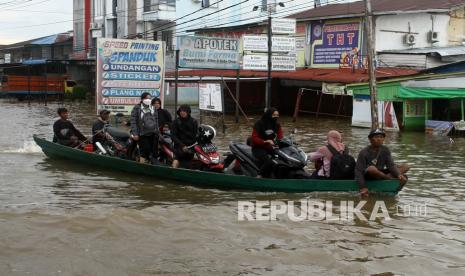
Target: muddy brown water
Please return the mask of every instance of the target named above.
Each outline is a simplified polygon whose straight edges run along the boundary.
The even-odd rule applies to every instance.
[[[373,206],[378,201],[383,201],[392,220],[380,219],[368,222],[357,219],[345,222],[335,221],[310,221],[294,222],[284,217],[276,221],[238,221],[238,201],[268,200],[273,201],[298,201],[308,199],[324,202],[330,201],[335,205],[345,201],[361,201],[355,193],[311,193],[299,194],[228,191],[198,188],[178,183],[47,158],[32,141],[32,134],[38,134],[51,139],[51,127],[55,119],[56,103],[28,105],[0,100],[0,275],[303,275],[366,275],[384,273],[383,275],[465,275],[465,156],[465,138],[457,138],[453,144],[448,138],[427,136],[423,133],[389,133],[386,141],[398,162],[407,162],[412,166],[408,186],[397,197],[375,196],[368,199],[367,206]],[[357,152],[367,144],[367,129],[351,128],[349,120],[303,118],[294,125],[289,118],[281,118],[286,133],[295,127],[299,130],[296,138],[307,153],[324,143],[326,131],[335,128],[341,130],[345,141],[353,152]],[[65,103],[71,112],[71,117],[78,127],[88,134],[93,117],[93,105],[85,103]],[[251,130],[246,124],[237,126],[230,121],[225,136],[220,131],[216,141],[222,151],[226,151],[228,142],[234,137],[242,142]],[[426,206],[426,213],[408,215],[405,211],[410,206]]]

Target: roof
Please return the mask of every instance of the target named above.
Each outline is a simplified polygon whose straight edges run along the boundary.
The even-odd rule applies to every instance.
[[[272,77],[276,78],[293,80],[314,81],[340,83],[354,83],[365,82],[369,80],[369,76],[367,72],[361,70],[357,70],[353,73],[351,69],[322,69],[310,68],[308,69],[304,69],[286,72],[272,72]],[[201,76],[230,77],[235,78],[237,74],[236,70],[199,69],[198,69],[194,70],[185,70],[179,71],[179,76]],[[392,68],[378,68],[376,74],[378,79],[402,76],[413,75],[419,72],[415,70]],[[240,76],[248,78],[253,77],[259,77],[263,78],[267,76],[267,72],[265,71],[240,70]],[[174,76],[174,72],[166,72],[167,76]]]
[[[446,12],[457,7],[465,6],[464,0],[373,0],[372,5],[373,15],[394,14],[428,12]],[[343,18],[358,17],[364,15],[365,11],[364,1],[359,1],[355,2],[338,4],[332,4],[310,9],[288,16],[290,18],[305,19]]]
[[[444,65],[432,68],[427,69],[422,71],[422,72],[427,73],[434,73],[439,74],[444,73],[448,73],[465,72],[465,60],[463,61],[461,61]]]
[[[20,42],[8,45],[3,45],[0,49],[3,50],[18,48],[20,48],[29,45],[49,45],[60,42],[64,42],[68,40],[73,39],[72,38],[69,33],[59,33],[61,34],[56,34],[25,41]]]
[[[49,45],[55,43],[56,40],[58,36],[57,34],[53,35],[52,35],[44,37],[31,41],[29,44],[34,45]]]
[[[435,53],[441,56],[448,56],[465,55],[465,46],[451,46],[447,47],[441,47],[415,48],[411,49],[395,50],[387,50],[381,52],[383,53],[387,53],[408,54],[428,54]]]

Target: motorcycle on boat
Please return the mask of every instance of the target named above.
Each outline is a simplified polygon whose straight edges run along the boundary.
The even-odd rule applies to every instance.
[[[271,178],[284,179],[303,179],[310,178],[312,175],[305,171],[304,168],[307,164],[308,158],[304,151],[298,148],[292,137],[288,138],[285,138],[281,140],[275,141],[275,146],[273,147],[272,158],[274,165]],[[261,161],[257,159],[253,155],[249,140],[247,144],[231,142],[229,146],[231,153],[225,160],[225,173],[235,175],[243,175],[252,177],[256,177],[260,173]]]

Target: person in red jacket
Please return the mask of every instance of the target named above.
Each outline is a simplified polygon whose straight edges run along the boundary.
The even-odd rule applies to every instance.
[[[269,177],[273,169],[273,162],[271,157],[274,145],[276,140],[281,140],[283,137],[283,132],[281,127],[278,122],[279,114],[278,110],[275,108],[268,108],[265,112],[260,120],[255,123],[252,134],[252,153],[257,159],[261,161],[260,173],[257,177]]]

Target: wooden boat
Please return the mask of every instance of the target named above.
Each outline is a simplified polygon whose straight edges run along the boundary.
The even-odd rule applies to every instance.
[[[73,160],[81,163],[134,173],[152,176],[162,179],[169,179],[198,186],[212,187],[222,189],[231,189],[276,192],[303,192],[326,191],[342,192],[359,191],[358,186],[354,180],[324,180],[302,179],[276,179],[256,178],[244,176],[205,172],[195,170],[181,169],[177,169],[165,166],[143,164],[132,161],[109,156],[96,154],[68,147],[42,139],[34,135],[34,140],[46,155],[52,158],[63,158]],[[384,180],[380,181],[368,181],[367,186],[371,193],[378,193],[392,195],[396,195],[401,188],[401,186],[398,180]]]

